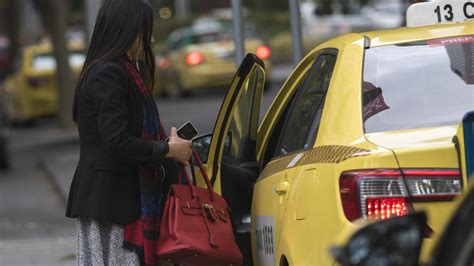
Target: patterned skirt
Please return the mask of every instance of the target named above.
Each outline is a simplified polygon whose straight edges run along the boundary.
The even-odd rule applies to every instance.
[[[140,265],[140,261],[137,254],[122,247],[124,235],[124,226],[87,218],[77,218],[77,233],[78,237],[77,252],[77,261],[78,265]]]

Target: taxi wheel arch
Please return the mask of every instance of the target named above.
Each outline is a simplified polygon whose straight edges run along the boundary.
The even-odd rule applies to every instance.
[[[279,265],[282,266],[289,266],[289,263],[285,255],[282,255],[280,261]]]

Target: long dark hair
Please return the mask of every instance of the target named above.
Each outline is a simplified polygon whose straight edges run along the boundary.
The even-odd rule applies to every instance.
[[[76,122],[77,104],[77,95],[83,81],[92,67],[99,63],[118,59],[125,56],[138,37],[144,51],[144,59],[139,62],[142,77],[150,89],[153,89],[154,83],[155,61],[154,55],[151,46],[151,42],[153,31],[154,12],[152,7],[147,0],[105,0],[98,13],[90,44],[88,50],[84,64],[76,87],[73,111],[73,118]]]

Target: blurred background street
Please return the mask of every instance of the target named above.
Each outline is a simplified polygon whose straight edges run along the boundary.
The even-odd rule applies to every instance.
[[[101,0],[0,0],[0,238],[0,265],[75,265],[75,221],[64,217],[67,194],[79,155],[79,147],[77,131],[71,119],[71,106],[76,79],[84,62],[89,35]],[[191,121],[201,134],[211,132],[221,103],[237,67],[238,57],[235,47],[232,6],[233,0],[216,1],[208,0],[150,0],[156,11],[155,29],[156,81],[154,92],[164,125],[169,128]],[[266,110],[298,59],[289,7],[294,0],[240,0],[242,11],[243,51],[256,53],[267,65],[267,84],[262,110]],[[325,40],[346,33],[398,27],[404,24],[404,13],[411,0],[305,0],[298,3],[300,17],[295,18],[301,27],[302,55]]]

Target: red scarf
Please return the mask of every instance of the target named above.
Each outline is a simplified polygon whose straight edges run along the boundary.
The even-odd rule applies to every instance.
[[[160,167],[152,167],[139,165],[138,172],[140,186],[141,214],[138,220],[126,225],[124,229],[124,241],[122,246],[137,253],[141,260],[141,264],[148,265],[158,265],[158,260],[154,255],[158,238],[159,230],[160,220],[165,198],[162,192],[163,173]],[[129,75],[133,78],[134,82],[142,97],[143,105],[143,129],[140,138],[143,140],[153,141],[166,139],[166,134],[160,122],[158,111],[150,91],[146,86],[137,68],[128,59],[121,59],[122,63],[126,66]]]

